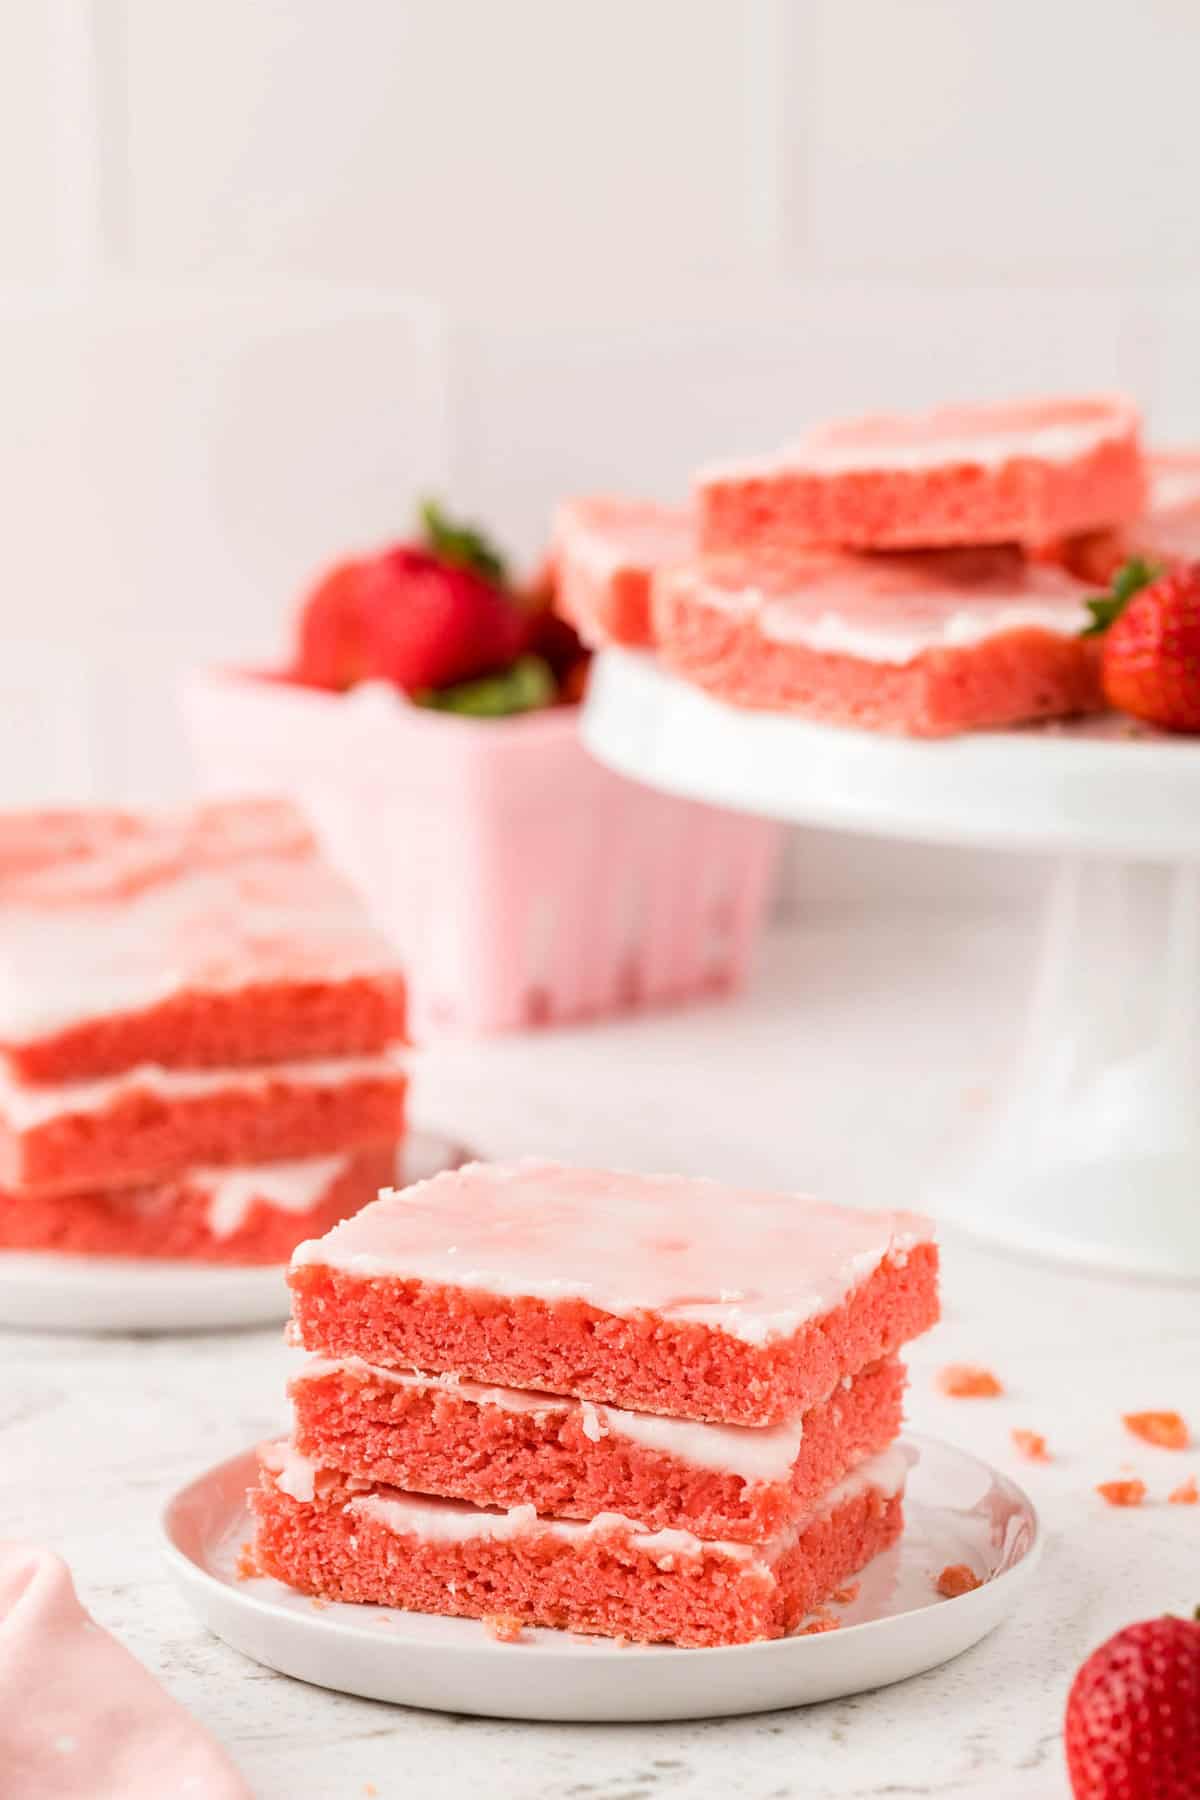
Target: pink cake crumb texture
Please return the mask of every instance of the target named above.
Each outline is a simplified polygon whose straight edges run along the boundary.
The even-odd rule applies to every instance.
[[[597,648],[611,642],[645,646],[653,641],[650,608],[650,583],[654,569],[691,555],[695,542],[695,518],[690,508],[666,506],[647,501],[600,496],[569,499],[558,508],[553,532],[553,557],[556,573],[556,607],[575,627],[585,642]]]
[[[208,805],[184,815],[144,815],[102,810],[0,815],[0,1055],[22,1081],[51,1082],[111,1074],[146,1063],[185,1068],[374,1053],[403,1033],[403,983],[391,952],[348,887],[325,865],[298,814],[281,802],[243,801]]]
[[[324,1239],[299,1246],[290,1268],[295,1336],[302,1347],[331,1357],[357,1356],[372,1364],[462,1375],[505,1386],[546,1391],[676,1417],[755,1426],[777,1423],[826,1399],[840,1378],[891,1355],[937,1318],[937,1254],[929,1221],[908,1213],[865,1213],[824,1205],[802,1196],[759,1193],[681,1177],[648,1177],[527,1162],[511,1166],[475,1164],[387,1196]]]
[[[682,1527],[702,1538],[750,1542],[766,1539],[816,1506],[822,1495],[859,1463],[883,1451],[899,1432],[906,1371],[893,1359],[864,1371],[821,1404],[772,1431],[690,1424],[549,1396],[375,1369],[359,1361],[313,1361],[291,1382],[295,1443],[300,1452],[318,1464],[371,1482],[498,1507],[532,1505],[540,1515],[586,1520],[602,1512],[622,1512],[655,1529]]]
[[[0,1188],[44,1192],[145,1183],[197,1165],[273,1162],[396,1142],[403,1134],[407,1075],[393,1062],[382,1057],[301,1062],[218,1072],[143,1070],[94,1082],[27,1088],[0,1079]]]
[[[1097,646],[1080,635],[1087,622],[1085,587],[1063,569],[1027,562],[1012,548],[852,557],[819,552],[771,566],[718,558],[665,571],[655,582],[654,607],[660,654],[667,668],[732,705],[801,714],[822,722],[930,737],[1089,712],[1102,706]]]
[[[194,1171],[152,1186],[44,1196],[0,1194],[0,1250],[193,1261],[231,1265],[283,1264],[300,1239],[328,1229],[374,1199],[380,1187],[394,1178],[395,1146],[378,1146],[353,1153],[282,1166],[269,1164],[250,1169]]]
[[[638,1522],[610,1513],[587,1523],[539,1519],[530,1508],[491,1513],[451,1500],[422,1499],[318,1469],[299,1479],[285,1446],[268,1446],[261,1454],[260,1484],[250,1497],[257,1519],[255,1554],[261,1571],[320,1599],[399,1606],[409,1610],[476,1618],[505,1614],[529,1624],[694,1648],[780,1637],[900,1536],[905,1453],[895,1448],[865,1466],[826,1499],[821,1511],[761,1546],[704,1541],[685,1531],[649,1532]]]
[[[898,549],[1015,542],[1033,544],[1134,519],[1143,507],[1145,488],[1138,410],[1124,398],[1101,396],[947,408],[924,416],[879,415],[823,425],[772,457],[703,470],[696,479],[700,546],[705,552],[792,552],[821,544],[857,549]]]

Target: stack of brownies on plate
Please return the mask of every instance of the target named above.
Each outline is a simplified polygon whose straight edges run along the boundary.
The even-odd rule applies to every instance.
[[[669,670],[734,705],[796,713],[825,722],[930,737],[1101,710],[1098,654],[1086,604],[1101,553],[1103,582],[1125,546],[1141,541],[1136,525],[1148,496],[1137,409],[1121,398],[1085,397],[999,405],[962,406],[920,416],[883,415],[819,426],[776,454],[702,468],[695,478],[694,510],[660,513],[652,533],[643,502],[576,502],[560,510],[555,538],[560,602],[592,642],[655,645]]]
[[[322,862],[306,827],[288,807],[269,802],[212,804],[181,817],[101,810],[0,816],[0,1248],[246,1263],[284,1262],[297,1241],[355,1211],[394,1179],[396,1146],[403,1133],[406,1077],[391,1048],[403,1031],[403,984],[390,952],[346,887]]]
[[[689,1647],[738,1643],[791,1632],[899,1535],[908,1454],[897,1441],[906,1373],[895,1353],[937,1318],[937,1253],[927,1220],[904,1213],[866,1213],[677,1177],[640,1177],[528,1162],[509,1167],[475,1164],[387,1196],[292,1256],[293,1340],[311,1354],[291,1382],[293,1436],[261,1448],[255,1553],[258,1570],[316,1597],[483,1618],[502,1636],[532,1624]]]

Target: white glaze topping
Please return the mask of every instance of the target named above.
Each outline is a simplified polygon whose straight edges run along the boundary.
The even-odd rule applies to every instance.
[[[1156,453],[1148,458],[1149,490],[1147,513],[1155,521],[1179,513],[1200,511],[1200,450]]]
[[[254,1095],[276,1085],[305,1089],[335,1090],[368,1080],[394,1078],[402,1071],[398,1057],[391,1053],[374,1056],[317,1059],[239,1067],[173,1070],[147,1064],[114,1076],[53,1084],[23,1083],[0,1063],[0,1117],[11,1130],[31,1130],[53,1119],[101,1112],[131,1096],[147,1094],[165,1102],[186,1101],[211,1094]]]
[[[530,1160],[512,1166],[475,1164],[387,1194],[319,1240],[303,1242],[293,1254],[293,1266],[321,1265],[365,1279],[390,1277],[552,1302],[574,1298],[619,1317],[652,1310],[674,1321],[698,1322],[757,1345],[785,1336],[835,1307],[885,1260],[933,1237],[931,1222],[911,1213],[850,1211],[804,1197],[736,1189],[705,1180],[584,1170]]]
[[[1089,621],[1084,599],[1090,590],[1057,566],[1025,563],[1001,550],[986,561],[987,553],[969,552],[969,562],[958,552],[859,557],[815,554],[784,575],[756,579],[744,565],[722,562],[669,571],[663,580],[674,590],[689,593],[700,605],[751,620],[765,641],[800,645],[820,654],[840,654],[871,662],[900,666],[934,650],[967,647],[1017,629],[1036,629],[1064,637],[1076,637]]]
[[[321,1471],[318,1465],[298,1451],[290,1440],[280,1440],[260,1448],[259,1455],[262,1466],[271,1474],[277,1487],[290,1497],[301,1503],[311,1503],[315,1497],[316,1479]]]
[[[311,838],[292,810],[272,803],[230,803],[183,816],[141,817],[112,813],[0,815],[0,1041],[19,1043],[103,1016],[142,1010],[189,990],[220,992],[278,980],[334,980],[393,971],[394,957],[347,886],[320,861]]]
[[[735,1474],[748,1483],[786,1480],[799,1453],[803,1435],[803,1415],[798,1415],[777,1426],[760,1429],[693,1422],[525,1390],[485,1385],[452,1375],[437,1375],[380,1369],[354,1356],[340,1359],[312,1357],[293,1376],[292,1387],[344,1372],[352,1378],[433,1392],[439,1389],[452,1391],[467,1404],[521,1414],[531,1414],[540,1422],[578,1417],[583,1434],[595,1443],[605,1438],[619,1438],[701,1468]]]
[[[599,582],[627,569],[649,569],[688,557],[695,544],[695,521],[690,509],[661,507],[647,502],[593,501],[567,501],[560,506],[553,531],[556,550]]]
[[[306,1213],[315,1207],[346,1168],[349,1160],[345,1152],[328,1156],[286,1160],[246,1167],[198,1169],[188,1177],[188,1183],[208,1194],[207,1224],[213,1236],[219,1239],[231,1236],[241,1227],[255,1202],[260,1201],[272,1210],[291,1213]]]
[[[528,1536],[551,1535],[576,1544],[607,1535],[620,1535],[633,1549],[651,1557],[661,1567],[668,1570],[676,1560],[718,1555],[743,1564],[771,1565],[813,1523],[871,1489],[889,1498],[903,1489],[913,1455],[903,1444],[895,1444],[857,1468],[823,1496],[817,1506],[762,1545],[737,1544],[722,1540],[703,1540],[688,1531],[674,1528],[650,1530],[622,1513],[604,1512],[587,1521],[540,1518],[530,1504],[493,1512],[464,1502],[416,1495],[391,1488],[378,1488],[347,1500],[344,1510],[352,1516],[368,1519],[396,1535],[440,1542],[467,1542],[483,1538],[506,1541]],[[260,1451],[262,1461],[281,1490],[302,1503],[313,1501],[321,1469],[283,1442]]]
[[[906,471],[965,465],[992,470],[1021,457],[1053,463],[1070,462],[1108,442],[1125,438],[1138,429],[1138,412],[1131,402],[1118,397],[1075,401],[1056,401],[946,408],[928,415],[875,415],[818,426],[773,454],[710,464],[697,473],[698,484],[796,474],[835,475],[845,472]]]

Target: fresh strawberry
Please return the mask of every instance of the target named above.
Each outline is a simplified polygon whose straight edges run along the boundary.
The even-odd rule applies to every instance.
[[[1104,632],[1102,677],[1105,694],[1112,706],[1165,730],[1200,734],[1200,562],[1180,563],[1164,571],[1137,558],[1123,566],[1107,594],[1089,602],[1094,621],[1086,636]]]
[[[1075,1677],[1067,1702],[1064,1733],[1067,1764],[1075,1800],[1200,1800],[1200,1623],[1168,1616],[1127,1627],[1108,1640],[1087,1659]]]
[[[555,610],[557,591],[557,571],[554,557],[547,552],[531,578],[520,591],[519,598],[529,621],[528,648],[550,666],[562,690],[582,691],[590,654],[573,625]]]
[[[348,561],[332,568],[318,583],[304,601],[299,625],[297,657],[293,677],[308,685],[340,691],[350,688],[368,672],[360,600],[362,562]]]
[[[506,717],[517,713],[542,709],[553,705],[556,697],[556,683],[552,671],[540,657],[525,654],[504,670],[469,681],[416,694],[417,702],[433,709],[478,717]]]
[[[369,671],[372,676],[389,680],[408,692],[445,687],[500,669],[514,660],[525,646],[526,619],[505,591],[467,567],[450,565],[423,548],[402,544],[370,560],[362,569],[360,600]]]

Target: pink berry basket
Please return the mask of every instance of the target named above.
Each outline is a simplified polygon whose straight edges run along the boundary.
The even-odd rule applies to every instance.
[[[282,791],[303,807],[331,857],[358,887],[410,970],[413,1036],[482,1035],[675,1003],[735,988],[743,980],[771,886],[779,826],[641,787],[593,762],[581,744],[576,709],[556,708],[498,720],[477,720],[416,708],[377,684],[341,697],[246,673],[211,672],[192,677],[183,695],[184,717],[201,785],[207,792]]]

